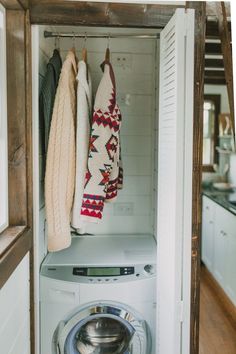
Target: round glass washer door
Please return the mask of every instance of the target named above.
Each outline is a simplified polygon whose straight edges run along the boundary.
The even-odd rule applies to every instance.
[[[65,346],[65,352],[68,353],[91,354],[89,353],[110,354],[120,354],[127,353],[134,333],[134,329],[121,321],[116,319],[113,317],[95,315],[90,317],[87,322],[81,325],[75,326],[69,334],[66,341]]]
[[[148,353],[147,348],[147,336],[148,338],[146,323],[136,314],[125,307],[109,305],[103,303],[93,306],[89,306],[80,310],[69,318],[59,324],[57,331],[57,344],[60,354],[144,354]]]

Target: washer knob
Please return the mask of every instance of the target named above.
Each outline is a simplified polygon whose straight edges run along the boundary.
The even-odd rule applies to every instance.
[[[144,271],[149,274],[153,274],[154,272],[154,267],[151,265],[149,264],[144,266]]]

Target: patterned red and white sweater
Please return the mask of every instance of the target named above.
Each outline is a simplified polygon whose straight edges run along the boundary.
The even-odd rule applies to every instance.
[[[84,192],[81,211],[81,219],[90,222],[97,222],[102,218],[104,205],[105,201],[109,202],[114,201],[117,195],[117,190],[122,188],[123,180],[123,171],[121,162],[120,143],[120,137],[121,115],[120,110],[116,102],[116,89],[114,73],[110,62],[105,61],[101,66],[104,72],[96,94],[93,116],[89,150],[88,165],[85,182]]]

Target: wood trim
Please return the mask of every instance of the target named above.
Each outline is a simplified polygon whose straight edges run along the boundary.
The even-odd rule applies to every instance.
[[[29,7],[29,3],[28,0],[0,0],[0,3],[7,9],[16,10],[20,10],[25,9]]]
[[[228,318],[235,328],[236,328],[236,308],[228,296],[222,288],[214,277],[202,262],[201,271],[203,277],[207,280],[208,284],[214,292],[215,296],[216,296],[218,301],[221,305],[225,312]]]
[[[16,225],[27,225],[27,153],[26,130],[26,118],[25,95],[26,90],[25,79],[25,15],[24,11],[14,10],[6,10],[6,32],[7,54],[7,100],[8,122],[8,160],[9,168],[8,172],[9,186],[9,223],[11,226]]]
[[[10,276],[13,273],[17,266],[26,254],[31,249],[32,245],[32,230],[28,228],[25,228],[24,232],[18,237],[14,243],[4,254],[0,259],[0,290]]]
[[[12,227],[9,227],[3,231],[0,235],[0,258],[9,250],[12,245],[24,232],[26,228],[26,226],[16,226]]]
[[[199,350],[199,318],[200,296],[200,245],[201,223],[201,187],[202,165],[202,155],[203,137],[202,133],[203,129],[203,113],[204,91],[205,42],[206,24],[206,2],[189,2],[189,8],[195,8],[195,55],[194,78],[194,114],[193,137],[194,144],[193,149],[193,173],[192,206],[192,248],[191,281],[191,296],[190,341],[190,354],[198,354]]]
[[[26,129],[27,151],[27,212],[28,224],[33,230],[33,153],[32,149],[33,145],[32,140],[32,71],[31,32],[30,15],[28,9],[25,16],[25,53],[26,71],[25,75],[26,85],[27,89],[25,93],[26,113]],[[34,274],[34,250],[33,247],[30,251],[30,337],[31,349],[30,353],[33,354],[35,353],[35,305],[34,307],[35,299],[35,290],[34,281],[35,283]]]
[[[183,7],[184,6],[164,5],[137,4],[123,3],[89,2],[68,1],[56,0],[52,1],[44,0],[42,1],[36,0],[31,1],[30,15],[31,23],[36,24],[65,25],[94,26],[126,27],[149,28],[163,28],[168,22],[177,8]]]

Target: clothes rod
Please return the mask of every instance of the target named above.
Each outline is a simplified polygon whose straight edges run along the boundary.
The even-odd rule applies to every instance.
[[[160,38],[159,33],[155,35],[144,34],[142,35],[138,35],[132,34],[134,35],[120,34],[95,34],[79,33],[75,33],[71,32],[65,33],[56,32],[44,31],[44,37],[47,38],[53,38],[51,37],[58,38],[105,38],[109,39],[116,38],[128,38],[147,39],[156,39]]]

